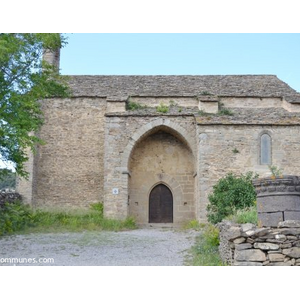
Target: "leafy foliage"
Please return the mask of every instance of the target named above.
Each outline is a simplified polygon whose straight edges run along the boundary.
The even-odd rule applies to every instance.
[[[218,182],[213,188],[213,193],[209,195],[209,201],[210,203],[207,207],[208,215],[208,219],[211,223],[215,224],[222,221],[226,217],[234,213],[235,210],[253,206],[256,200],[256,195],[254,186],[252,184],[252,180],[257,177],[252,172],[248,172],[246,175],[242,175],[238,176],[231,173],[227,174],[224,178],[221,178]]]
[[[23,229],[28,226],[32,226],[34,222],[33,218],[33,214],[30,208],[22,203],[23,202],[17,201],[19,202],[12,203],[6,202],[0,209],[0,236],[5,234],[9,234],[19,230]]]
[[[29,148],[33,151],[36,144],[42,141],[33,134],[39,129],[43,121],[39,100],[51,97],[67,97],[69,94],[66,84],[55,67],[48,64],[42,60],[42,56],[43,50],[53,51],[62,46],[66,43],[60,34],[27,34],[1,33],[0,36],[0,158],[4,161],[10,161],[14,163],[17,174],[23,177],[27,177],[28,175],[24,168],[24,163],[29,159],[25,149]],[[0,176],[4,174],[3,169],[0,169]]]
[[[0,190],[2,189],[9,188],[14,189],[16,185],[16,176],[15,172],[11,172],[13,171],[7,169],[6,171],[5,169],[5,175],[3,171],[3,176],[4,177],[0,178]]]

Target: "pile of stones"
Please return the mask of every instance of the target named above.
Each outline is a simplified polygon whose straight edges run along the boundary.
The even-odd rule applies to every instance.
[[[240,266],[300,266],[300,221],[288,220],[286,221],[278,222],[278,228],[264,227],[260,228],[250,223],[244,224],[237,224],[227,221],[223,221],[217,225],[220,231],[220,243],[219,250],[222,260],[229,265]]]
[[[21,201],[22,199],[20,194],[15,192],[14,190],[6,189],[2,189],[4,190],[0,190],[0,208],[3,207],[5,203],[14,203],[18,201]]]

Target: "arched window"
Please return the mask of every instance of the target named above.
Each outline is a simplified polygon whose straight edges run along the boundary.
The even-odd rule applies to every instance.
[[[261,135],[260,142],[260,164],[263,165],[271,165],[271,138],[269,134],[265,133]]]

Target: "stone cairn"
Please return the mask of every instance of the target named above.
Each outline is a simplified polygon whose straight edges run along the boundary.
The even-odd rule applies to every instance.
[[[227,221],[223,221],[217,225],[220,231],[220,243],[219,250],[222,261],[229,265],[238,266],[300,266],[300,221],[288,220],[286,221],[279,222],[277,228],[265,227],[260,228],[251,223],[243,224],[237,224]]]

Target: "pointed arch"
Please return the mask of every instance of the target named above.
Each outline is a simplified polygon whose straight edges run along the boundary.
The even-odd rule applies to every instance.
[[[131,138],[124,150],[121,161],[122,169],[128,171],[128,165],[131,154],[133,150],[140,140],[153,133],[161,129],[171,133],[173,135],[178,138],[186,144],[192,153],[194,158],[196,157],[196,146],[195,139],[182,127],[176,123],[168,119],[160,118],[148,123],[143,126],[135,132],[135,133]]]

